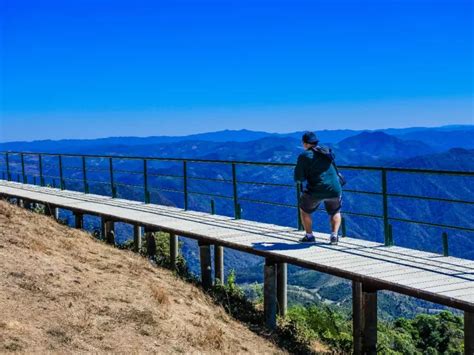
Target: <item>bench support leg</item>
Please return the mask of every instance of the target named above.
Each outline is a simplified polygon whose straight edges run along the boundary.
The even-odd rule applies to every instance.
[[[378,353],[376,348],[377,342],[377,289],[366,287],[363,283],[362,287],[363,309],[364,313],[363,317],[364,321],[363,336],[363,353],[370,355]]]
[[[178,236],[175,234],[171,233],[169,234],[170,252],[170,261],[171,267],[173,270],[177,270],[178,249]]]
[[[156,254],[157,250],[156,245],[156,241],[152,230],[145,228],[145,236],[146,242],[147,256],[149,259],[156,260]]]
[[[217,284],[221,284],[221,286],[224,282],[224,248],[223,246],[215,245],[214,248],[214,253],[215,279],[215,283]]]
[[[45,215],[47,216],[51,216],[56,220],[60,219],[59,218],[59,210],[56,206],[49,204],[45,204],[44,207]]]
[[[286,315],[287,311],[287,263],[277,263],[277,296],[278,310],[278,314],[283,317]]]
[[[74,212],[75,228],[79,229],[83,229],[83,214],[78,212]]]
[[[102,218],[102,236],[106,243],[109,244],[114,245],[115,241],[114,222],[108,220],[103,217]]]
[[[133,250],[138,253],[141,249],[142,245],[142,239],[143,229],[142,227],[138,225],[134,225],[133,228],[134,233],[133,238],[134,236],[134,241]]]
[[[274,261],[268,258],[265,259],[264,274],[264,307],[265,323],[268,328],[272,330],[276,328],[276,312],[277,308],[276,289],[277,278],[276,265]]]
[[[469,312],[465,311],[464,314],[464,351],[465,355],[473,355],[474,353],[474,312]]]
[[[362,355],[362,347],[363,331],[364,323],[363,318],[364,312],[363,307],[362,286],[362,282],[352,281],[352,307],[353,329],[353,351],[354,355]]]
[[[200,256],[201,277],[203,289],[207,290],[212,287],[212,274],[211,255],[211,251],[210,244],[202,242],[199,242]]]

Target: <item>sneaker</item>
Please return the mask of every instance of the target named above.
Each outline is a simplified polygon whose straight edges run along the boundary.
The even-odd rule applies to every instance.
[[[338,243],[338,235],[331,234],[330,239],[330,244],[333,245],[337,245]]]
[[[311,234],[311,235],[306,234],[301,240],[300,238],[300,242],[315,242],[315,238],[314,235]]]

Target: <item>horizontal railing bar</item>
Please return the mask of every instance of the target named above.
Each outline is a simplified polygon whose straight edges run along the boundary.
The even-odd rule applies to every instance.
[[[232,196],[228,196],[215,194],[205,193],[193,191],[188,191],[189,194],[193,194],[206,196],[215,197],[219,198],[230,199],[232,200],[233,198]]]
[[[297,208],[297,206],[288,204],[279,203],[268,201],[261,200],[257,200],[245,198],[240,197],[239,200],[240,201],[246,201],[248,202],[260,204],[264,204],[278,206],[292,208]]]
[[[152,191],[160,191],[169,192],[182,193],[180,194],[185,193],[181,190],[170,189],[164,188],[155,188],[149,187],[149,190]]]
[[[366,217],[374,218],[383,219],[383,216],[381,215],[376,215],[364,213],[359,213],[347,211],[344,210],[343,213],[344,214],[357,216]],[[324,209],[323,210],[324,212]]]
[[[134,171],[126,170],[116,169],[114,168],[113,172],[116,173],[123,174],[121,173],[132,174],[143,175],[143,171]]]
[[[234,182],[232,180],[224,179],[206,178],[201,177],[197,177],[187,176],[188,180],[193,180],[206,181],[210,181],[226,183],[230,183]]]
[[[150,176],[161,177],[178,178],[182,179],[185,177],[178,175],[167,174],[163,174],[149,173],[148,171],[147,175]]]
[[[394,221],[409,223],[417,224],[435,227],[446,228],[450,229],[466,231],[470,232],[474,232],[474,229],[465,227],[452,226],[452,225],[439,224],[428,222],[419,221],[404,219],[402,218],[390,217],[387,219]]]
[[[66,170],[82,170],[82,167],[67,166],[63,166],[63,169]]]
[[[111,184],[110,181],[104,181],[92,180],[88,179],[87,182],[90,183],[97,183],[110,185]]]
[[[343,192],[346,193],[346,192],[351,193],[357,193],[362,194],[375,195],[382,196],[383,194],[382,192],[378,192],[366,191],[360,190],[344,189]]]
[[[448,202],[453,203],[474,204],[474,201],[469,201],[452,199],[440,198],[423,196],[415,195],[395,194],[388,193],[387,196],[392,197],[407,198],[420,199],[433,201]]]
[[[250,185],[267,186],[282,187],[286,187],[295,188],[295,185],[293,184],[284,184],[274,183],[262,182],[244,181],[238,180],[239,185],[240,183]]]
[[[143,186],[141,185],[127,184],[118,182],[114,182],[114,185],[121,186],[137,188],[143,189]]]
[[[83,180],[82,178],[78,179],[79,178],[64,177],[63,176],[63,180],[70,181],[78,181],[82,182]]]
[[[103,168],[105,169],[91,168],[87,168],[87,172],[109,172],[109,169]]]

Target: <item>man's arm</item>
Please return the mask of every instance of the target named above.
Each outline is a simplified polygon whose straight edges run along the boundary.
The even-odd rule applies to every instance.
[[[304,158],[304,156],[300,155],[298,158],[296,168],[295,166],[294,175],[294,180],[297,182],[303,182],[306,180]]]

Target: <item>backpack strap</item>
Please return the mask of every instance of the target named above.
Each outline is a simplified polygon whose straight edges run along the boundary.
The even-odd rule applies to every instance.
[[[344,177],[339,171],[335,161],[335,156],[331,148],[322,147],[318,145],[318,146],[313,147],[311,148],[313,151],[323,155],[324,156],[328,159],[329,159],[331,163],[335,169],[336,173],[339,178],[341,184],[343,187],[346,183],[346,181]]]

